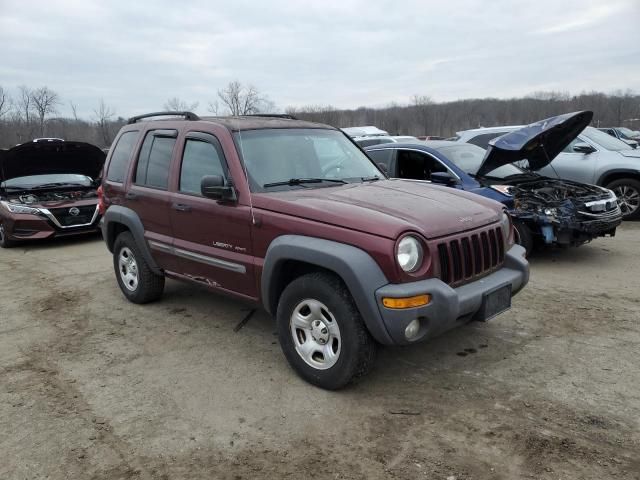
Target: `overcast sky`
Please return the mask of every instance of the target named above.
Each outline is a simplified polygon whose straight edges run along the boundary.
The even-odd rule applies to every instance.
[[[326,104],[347,108],[407,102],[413,94],[427,95],[438,101],[484,96],[511,97],[542,90],[558,90],[576,93],[586,90],[640,89],[640,0],[498,0],[396,1],[324,0],[226,1],[62,0],[58,1],[0,0],[0,85],[12,91],[21,83],[33,87],[46,85],[58,92],[65,103],[59,113],[69,114],[68,101],[76,102],[80,115],[89,116],[101,97],[122,116],[160,109],[168,98],[176,96],[189,102],[201,102],[197,110],[204,114],[208,100],[215,99],[217,90],[234,79],[254,85],[280,107]]]

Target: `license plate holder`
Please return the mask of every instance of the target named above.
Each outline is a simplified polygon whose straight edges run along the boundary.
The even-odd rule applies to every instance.
[[[482,305],[476,316],[477,320],[482,321],[487,321],[504,312],[511,308],[512,287],[510,283],[499,287],[491,291],[484,294]]]

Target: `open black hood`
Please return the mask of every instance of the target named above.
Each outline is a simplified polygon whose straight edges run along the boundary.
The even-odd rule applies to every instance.
[[[526,159],[531,170],[538,170],[547,165],[588,126],[594,114],[590,111],[581,111],[557,116],[534,123],[517,130],[491,140],[482,163],[476,176],[482,176],[503,165]]]
[[[64,141],[49,141],[47,142],[30,142],[19,145],[7,150],[0,150],[0,182],[14,178],[32,175],[53,174],[60,174],[64,173],[85,175],[93,179],[97,178],[100,174],[106,158],[105,154],[101,149],[94,145],[82,142]]]

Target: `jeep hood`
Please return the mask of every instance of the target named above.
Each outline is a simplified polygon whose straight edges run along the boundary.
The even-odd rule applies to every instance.
[[[19,145],[7,150],[0,150],[0,182],[24,176],[50,174],[80,174],[95,179],[99,176],[104,164],[106,156],[102,150],[96,146],[82,142],[57,141],[53,142],[30,142]]]
[[[503,206],[499,203],[481,196],[447,187],[435,186],[425,182],[391,179],[369,183],[293,190],[253,195],[253,207],[323,223],[394,239],[406,231],[415,231],[430,239],[471,229],[499,221]]]
[[[526,159],[531,170],[539,170],[547,165],[588,126],[592,119],[594,113],[590,111],[577,112],[564,114],[537,122],[491,140],[484,158],[476,175],[482,176],[503,165]]]

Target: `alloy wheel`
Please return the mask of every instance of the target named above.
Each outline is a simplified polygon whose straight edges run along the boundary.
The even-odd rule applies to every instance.
[[[316,369],[323,370],[329,369],[338,361],[342,344],[339,326],[330,310],[320,301],[313,299],[305,299],[296,306],[290,318],[290,330],[296,352],[308,365]]]
[[[123,247],[120,251],[118,259],[119,271],[121,279],[125,287],[130,291],[134,291],[137,289],[139,281],[138,266],[132,251],[127,247]]]
[[[640,206],[640,192],[632,186],[628,185],[619,185],[613,189],[613,190],[617,197],[618,203],[622,212],[623,216],[628,216],[634,213]]]

